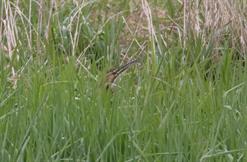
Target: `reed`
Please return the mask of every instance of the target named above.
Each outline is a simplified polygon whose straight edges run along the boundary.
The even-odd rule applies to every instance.
[[[247,104],[246,33],[246,0],[217,0],[213,1],[187,0],[120,0],[116,1],[106,0],[40,1],[24,0],[20,1],[0,0],[0,161],[6,162],[17,161],[34,162],[55,161],[123,161],[127,162],[136,161],[204,161],[246,161],[247,148],[246,144],[247,130]],[[122,78],[116,82],[117,86],[113,93],[108,92],[104,84],[99,84],[103,79],[110,87],[119,76]],[[120,67],[108,72],[115,65],[120,65]],[[141,66],[133,66],[137,61]],[[129,69],[123,76],[119,74]]]

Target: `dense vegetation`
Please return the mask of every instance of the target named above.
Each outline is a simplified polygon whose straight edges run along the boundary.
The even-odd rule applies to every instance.
[[[247,17],[246,12],[247,4],[246,0],[218,0],[214,1],[186,0],[182,1],[170,0],[121,0],[59,1],[55,0],[47,1],[20,1],[0,0],[0,161],[6,162],[11,161],[39,162],[50,161],[122,161],[126,162],[143,161],[176,161],[180,162],[189,161],[223,161],[246,161],[247,147],[247,69],[246,65],[247,41]],[[139,64],[133,66],[117,80],[116,85],[112,91],[106,90],[104,84],[106,72],[113,67],[120,65],[133,59],[138,59]]]

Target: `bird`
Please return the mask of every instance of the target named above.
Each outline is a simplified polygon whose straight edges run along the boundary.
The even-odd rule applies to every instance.
[[[111,88],[113,85],[116,79],[125,71],[130,67],[132,67],[130,66],[139,62],[135,59],[135,60],[130,61],[127,63],[117,68],[115,68],[107,72],[106,77],[106,88],[107,90]]]

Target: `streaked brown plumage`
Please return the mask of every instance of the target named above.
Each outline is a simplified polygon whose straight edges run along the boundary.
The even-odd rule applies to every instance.
[[[108,89],[113,85],[115,81],[120,75],[121,74],[125,71],[132,65],[138,62],[136,61],[138,60],[133,60],[129,62],[128,63],[117,68],[111,70],[107,73],[106,78],[106,89]]]

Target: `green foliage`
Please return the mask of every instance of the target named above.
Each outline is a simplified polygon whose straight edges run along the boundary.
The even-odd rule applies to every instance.
[[[41,162],[48,161],[148,161],[175,161],[179,162],[188,161],[246,161],[247,148],[246,144],[247,130],[247,69],[241,60],[234,59],[235,50],[229,46],[230,42],[226,40],[217,52],[221,56],[216,62],[211,58],[215,50],[212,41],[205,45],[201,38],[194,36],[187,39],[186,46],[182,47],[178,33],[171,33],[164,43],[161,31],[157,31],[157,39],[151,38],[142,56],[146,59],[140,59],[142,65],[134,67],[117,81],[117,86],[111,91],[107,91],[104,86],[105,72],[111,65],[120,62],[120,55],[119,38],[125,25],[118,16],[110,18],[105,15],[99,15],[106,21],[98,20],[92,23],[89,17],[95,9],[102,10],[109,6],[113,7],[112,11],[122,6],[123,10],[132,7],[125,1],[105,1],[99,2],[89,1],[82,11],[70,1],[64,7],[51,18],[51,27],[46,38],[44,29],[47,25],[40,26],[39,21],[37,4],[32,2],[32,11],[31,26],[22,22],[18,18],[19,27],[24,31],[19,36],[12,58],[6,57],[4,51],[0,49],[0,161],[6,162],[11,161]],[[177,4],[170,0],[166,0],[163,5],[167,5],[167,9],[172,18],[176,16]],[[29,14],[29,1],[23,1],[18,7],[22,8],[23,14]],[[48,3],[43,15],[44,20],[48,21],[50,8]],[[26,35],[25,31],[31,29],[32,40]],[[72,20],[73,14],[78,11],[79,16]],[[140,40],[136,39],[134,43],[138,44]],[[131,48],[138,49],[139,45]],[[155,1],[154,5],[161,3]],[[28,44],[33,45],[29,49]],[[166,23],[173,20],[168,19]]]

